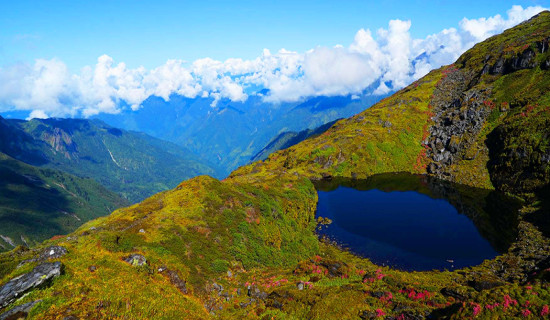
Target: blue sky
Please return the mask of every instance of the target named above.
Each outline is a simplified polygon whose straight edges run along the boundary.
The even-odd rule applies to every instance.
[[[365,88],[373,88],[371,94],[385,94],[403,87],[434,69],[453,62],[475,44],[518,24],[550,6],[548,0],[452,1],[448,0],[310,1],[158,1],[31,1],[3,1],[0,21],[0,113],[15,112],[27,114],[31,117],[88,117],[101,113],[117,113],[128,105],[136,111],[149,96],[157,96],[167,100],[174,94],[192,98],[209,98],[213,107],[221,99],[243,102],[263,88],[269,89],[262,99],[267,103],[296,102],[310,97],[365,94]]]
[[[17,62],[30,62],[37,58],[51,59],[55,57],[65,62],[71,71],[76,71],[84,65],[92,65],[100,55],[106,54],[119,61],[124,61],[130,67],[142,66],[152,68],[162,64],[168,59],[182,59],[191,61],[206,57],[221,60],[232,57],[250,59],[258,56],[264,47],[276,52],[282,48],[294,51],[303,52],[317,46],[330,46],[350,43],[355,32],[362,28],[376,29],[387,26],[390,19],[412,20],[411,36],[421,38],[449,27],[455,27],[463,17],[475,18],[504,14],[514,3],[525,7],[535,5],[548,6],[548,1],[539,0],[517,1],[502,0],[480,1],[438,0],[410,1],[385,0],[373,1],[298,1],[294,0],[264,1],[100,1],[3,1],[0,19],[0,66]]]

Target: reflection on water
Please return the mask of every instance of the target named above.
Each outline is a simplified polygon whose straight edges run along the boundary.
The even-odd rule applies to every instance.
[[[486,259],[490,259],[507,250],[517,235],[517,213],[520,206],[519,202],[495,191],[474,188],[450,183],[426,176],[400,173],[377,175],[365,180],[339,179],[315,182],[319,197],[317,216],[331,219],[332,223],[319,229],[319,234],[337,242],[342,246],[357,254],[368,258],[378,264],[386,264],[400,269],[409,270],[455,269],[479,264]]]

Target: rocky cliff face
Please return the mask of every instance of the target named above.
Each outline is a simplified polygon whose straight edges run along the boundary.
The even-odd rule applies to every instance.
[[[64,155],[65,158],[70,159],[76,159],[78,151],[76,144],[72,140],[70,135],[61,128],[51,128],[50,130],[46,130],[42,132],[40,140],[44,141],[50,145],[52,149]]]

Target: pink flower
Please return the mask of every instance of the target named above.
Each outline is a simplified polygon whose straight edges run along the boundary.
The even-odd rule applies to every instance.
[[[531,311],[530,311],[527,309],[526,309],[522,311],[522,315],[525,317],[529,317],[527,316],[531,315]]]
[[[482,310],[482,309],[481,305],[477,304],[478,303],[473,303],[474,307],[473,308],[473,315],[474,317],[480,314]]]
[[[511,305],[516,305],[518,304],[517,300],[511,298],[509,295],[505,295],[504,297],[503,306],[505,310]]]
[[[381,317],[387,314],[381,309],[376,309],[376,311],[377,317]]]
[[[547,316],[550,312],[549,307],[548,305],[544,305],[542,308],[541,313],[540,312],[541,317]]]
[[[379,280],[383,279],[386,275],[382,273],[381,269],[378,269],[376,272],[376,279]]]

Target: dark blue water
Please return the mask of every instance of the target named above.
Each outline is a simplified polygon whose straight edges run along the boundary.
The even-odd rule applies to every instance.
[[[499,215],[503,208],[492,210],[483,210],[492,207],[487,205],[487,201],[501,201],[501,198],[489,198],[488,193],[475,195],[480,192],[463,186],[461,190],[455,190],[452,185],[446,184],[443,188],[432,180],[428,182],[423,178],[416,176],[404,176],[404,186],[399,187],[399,177],[387,176],[391,180],[390,187],[383,176],[375,181],[363,183],[361,190],[346,186],[333,186],[331,191],[318,191],[319,199],[317,216],[331,219],[332,223],[319,229],[319,234],[335,241],[342,246],[357,254],[368,258],[376,264],[386,265],[405,270],[455,269],[480,264],[483,260],[493,258],[509,246],[510,241],[501,237],[513,238],[516,226],[514,218],[503,221],[491,214]],[[479,228],[466,214],[476,220]],[[510,230],[499,232],[502,227]],[[503,217],[511,217],[504,212]]]

